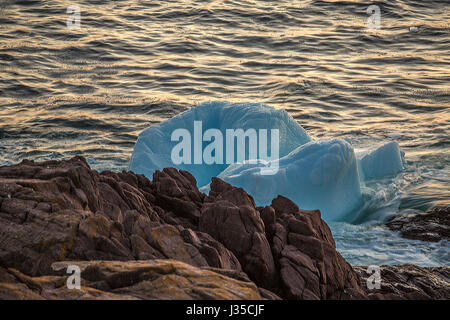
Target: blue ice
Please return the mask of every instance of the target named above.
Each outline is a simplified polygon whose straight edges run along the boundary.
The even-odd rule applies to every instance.
[[[140,134],[133,153],[129,169],[137,173],[141,173],[152,179],[153,173],[166,167],[172,167],[189,171],[195,178],[202,191],[208,192],[211,178],[216,176],[233,185],[244,188],[254,198],[257,205],[267,205],[278,195],[286,196],[305,209],[320,209],[325,220],[330,221],[340,221],[350,212],[360,206],[362,201],[361,186],[366,179],[378,178],[399,173],[404,167],[404,155],[396,142],[392,141],[383,144],[379,147],[356,154],[351,144],[343,139],[312,140],[306,131],[285,110],[278,110],[264,104],[248,103],[209,102],[190,109],[173,118],[148,128]],[[279,159],[260,159],[228,164],[184,163],[174,164],[171,154],[173,149],[180,141],[171,141],[172,132],[180,128],[185,129],[195,137],[194,121],[202,121],[202,130],[217,129],[225,136],[226,129],[279,129]],[[260,169],[273,164],[278,169],[271,174],[264,174]],[[210,142],[202,141],[202,149]],[[190,150],[195,153],[193,144]]]
[[[400,148],[396,141],[391,141],[357,154],[359,172],[361,180],[365,180],[369,179],[378,178],[385,176],[397,174],[403,170],[405,166],[404,153]]]
[[[196,179],[199,187],[209,183],[212,177],[218,176],[229,165],[225,163],[208,165],[204,163],[196,164],[192,160],[190,164],[183,163],[175,166],[171,157],[172,150],[178,142],[170,140],[174,130],[181,128],[187,129],[194,137],[194,121],[202,121],[203,132],[209,129],[219,129],[225,137],[225,129],[278,129],[280,142],[279,147],[279,157],[286,155],[299,145],[309,142],[311,139],[307,132],[284,110],[278,110],[264,104],[246,103],[209,102],[202,104],[161,123],[149,127],[140,134],[134,149],[129,169],[137,173],[143,174],[151,179],[155,171],[168,167],[173,167],[189,171]],[[268,154],[271,151],[269,146]],[[203,147],[208,144],[204,143]]]

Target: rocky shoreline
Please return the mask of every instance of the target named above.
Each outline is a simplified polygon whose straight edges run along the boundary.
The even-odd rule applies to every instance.
[[[279,196],[267,207],[256,207],[252,198],[243,189],[234,187],[216,178],[212,182],[209,196],[200,192],[192,175],[185,171],[167,168],[154,174],[152,181],[143,176],[128,172],[98,172],[91,170],[84,158],[77,157],[64,161],[48,161],[40,163],[24,161],[17,165],[0,167],[0,299],[313,299],[450,299],[450,267],[424,268],[411,265],[383,266],[381,270],[381,289],[367,290],[365,267],[353,267],[337,252],[329,226],[322,220],[320,211],[301,210],[289,199]],[[81,268],[81,290],[67,288],[65,271],[71,263]]]
[[[396,216],[390,219],[386,224],[392,231],[399,231],[402,236],[403,237],[408,239],[435,242],[442,240],[450,240],[450,207],[435,207],[424,214],[402,215]]]

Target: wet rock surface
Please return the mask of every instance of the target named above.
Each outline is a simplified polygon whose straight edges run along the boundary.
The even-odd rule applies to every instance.
[[[406,265],[386,266],[381,266],[380,271],[380,289],[374,288],[370,291],[367,286],[363,286],[369,299],[391,299],[400,300],[404,299],[419,300],[424,300],[437,299],[446,300],[450,299],[450,267],[423,267],[407,264]],[[359,273],[363,282],[367,282],[367,278],[373,273],[367,274],[367,267],[354,267],[355,271]]]
[[[152,181],[143,176],[128,172],[97,172],[90,169],[84,158],[76,157],[66,161],[49,161],[41,163],[26,161],[14,166],[0,167],[0,298],[49,299],[326,299],[360,299],[389,297],[394,293],[386,289],[375,295],[367,291],[360,270],[349,265],[337,251],[330,229],[322,219],[319,211],[300,210],[290,199],[279,196],[267,207],[256,207],[253,199],[243,189],[234,187],[213,177],[209,196],[198,191],[194,177],[187,172],[169,168],[155,172]],[[67,260],[81,266],[84,292],[69,292],[65,284],[67,275],[55,272],[53,263],[68,264]],[[445,298],[448,284],[448,267],[437,273],[427,273],[419,278],[419,271],[410,274],[420,282],[433,281],[435,288],[426,294],[432,298]],[[385,281],[394,288],[405,279],[388,276]],[[417,298],[422,296],[404,294],[404,298]]]
[[[397,216],[388,221],[386,224],[391,230],[400,232],[403,237],[408,239],[435,242],[446,239],[446,240],[450,240],[450,207],[436,207],[423,214],[405,215]]]

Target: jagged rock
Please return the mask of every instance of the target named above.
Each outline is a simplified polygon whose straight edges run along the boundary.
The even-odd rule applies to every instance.
[[[109,299],[201,299],[230,299],[259,300],[264,299],[256,285],[238,271],[229,270],[220,273],[213,269],[201,269],[175,260],[151,260],[149,261],[72,261],[59,262],[54,265],[55,270],[48,275],[37,277],[29,277],[12,268],[5,269],[0,267],[0,299],[25,299],[29,300],[44,299]],[[67,276],[65,271],[69,265],[77,265],[81,271],[81,289],[68,289],[67,284]],[[268,298],[278,298],[269,292]]]
[[[211,235],[215,239],[221,243],[236,255],[239,260],[244,271],[260,286],[268,289],[272,289],[276,288],[277,282],[277,276],[275,266],[268,241],[265,236],[265,230],[263,222],[252,198],[243,189],[233,187],[219,179],[213,177],[211,185],[211,190],[203,205],[200,220],[200,230]]]
[[[328,226],[321,218],[320,211],[300,210],[295,203],[284,197],[279,196],[272,201],[271,206],[260,209],[267,223],[267,236],[271,244],[273,254],[280,276],[280,296],[290,299],[364,299],[364,293],[358,284],[358,276],[336,250],[334,241]]]
[[[166,168],[161,171],[156,171],[153,177],[153,183],[154,187],[156,204],[166,211],[173,212],[177,218],[186,218],[188,223],[192,223],[191,225],[187,224],[187,226],[194,226],[198,225],[202,205],[205,195],[198,190],[195,178],[188,172],[183,170],[179,171],[173,168]]]
[[[208,233],[234,253],[241,263],[243,269],[256,284],[274,291],[287,299],[326,299],[361,298],[365,295],[358,283],[358,276],[335,249],[335,244],[329,228],[321,218],[319,211],[300,210],[295,203],[281,196],[273,200],[271,206],[257,209],[253,200],[243,189],[234,187],[216,178],[212,178],[210,195],[205,199],[200,220],[200,230]]]
[[[172,299],[176,298],[273,299],[328,299],[405,298],[429,297],[433,298],[448,298],[448,269],[410,269],[414,267],[385,268],[387,285],[378,293],[367,292],[360,270],[355,271],[336,250],[334,241],[329,228],[317,210],[301,210],[289,199],[279,196],[267,207],[256,207],[252,197],[242,190],[213,177],[208,197],[198,191],[194,177],[187,172],[169,168],[155,172],[153,181],[131,172],[116,173],[108,171],[100,173],[90,169],[84,158],[76,157],[66,161],[48,161],[40,163],[26,161],[14,166],[0,167],[0,298],[51,299]],[[55,272],[51,267],[53,263],[71,260],[83,267],[84,292],[68,290],[64,285],[67,275]],[[449,217],[439,212],[424,219],[431,225]]]
[[[424,214],[400,215],[395,216],[389,220],[386,224],[391,230],[398,231],[403,237],[408,239],[435,242],[446,239],[446,240],[450,240],[450,207],[436,207]]]
[[[401,300],[405,299],[416,300],[427,300],[431,299],[435,300],[439,299],[444,300],[450,299],[450,267],[421,267],[409,264],[404,265],[386,266],[380,266],[380,289],[375,288],[371,290],[365,284],[369,275],[366,271],[367,267],[353,267],[361,276],[363,285],[362,286],[365,290],[369,299],[390,299]]]
[[[143,176],[129,172],[117,173],[107,171],[100,173],[90,169],[84,158],[76,157],[67,161],[48,161],[41,163],[26,161],[14,166],[0,167],[0,265],[17,269],[26,274],[34,276],[48,273],[52,262],[66,260],[118,260],[125,261],[137,259],[162,258],[175,259],[197,266],[206,266],[241,270],[238,260],[229,250],[212,238],[183,226],[197,227],[194,223],[198,217],[204,196],[195,186],[195,180],[189,173],[168,169],[155,173],[155,184]],[[173,198],[188,202],[191,206],[178,207],[173,205]],[[196,239],[193,244],[191,239],[181,236],[190,232]],[[191,207],[196,208],[190,217],[184,210]],[[163,203],[162,198],[170,199]]]
[[[183,229],[180,233],[183,237],[184,241],[191,244],[196,247],[208,263],[208,265],[213,267],[226,269],[230,269],[238,271],[242,270],[239,260],[223,245],[219,242],[215,240],[208,234],[198,231],[194,232],[190,229]]]
[[[200,253],[196,247],[189,243],[185,243],[177,228],[171,225],[163,225],[150,229],[149,235],[150,239],[150,244],[161,251],[165,256],[194,265],[199,266],[207,266],[208,264],[205,258]]]

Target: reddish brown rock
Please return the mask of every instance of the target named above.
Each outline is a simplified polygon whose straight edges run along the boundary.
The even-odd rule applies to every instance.
[[[165,210],[175,223],[180,224],[180,218],[182,218],[182,224],[189,227],[197,226],[199,221],[202,204],[205,197],[206,196],[197,189],[196,180],[189,172],[181,170],[179,171],[173,168],[166,168],[161,171],[156,171],[153,177],[153,193],[155,197],[155,204]]]
[[[367,267],[354,267],[361,277],[362,288],[364,288],[369,299],[380,300],[407,300],[450,300],[450,267],[421,267],[408,264],[403,265],[386,266],[380,266],[380,289],[375,288],[371,289],[366,285],[367,279],[372,273],[367,273]]]
[[[262,287],[269,289],[275,289],[277,286],[277,275],[270,247],[265,235],[265,227],[259,213],[256,209],[254,201],[243,189],[233,187],[219,179],[213,177],[211,185],[211,190],[203,205],[201,214],[199,227],[201,231],[209,234],[236,255],[240,262],[243,269],[255,283]]]
[[[273,200],[270,206],[256,207],[252,198],[243,189],[234,187],[214,177],[208,197],[197,190],[195,179],[187,172],[168,168],[156,172],[152,181],[143,176],[128,172],[117,173],[108,171],[100,173],[90,169],[84,158],[76,157],[66,161],[48,161],[41,163],[26,161],[14,166],[0,167],[0,298],[53,299],[65,298],[70,299],[200,298],[303,299],[428,298],[448,298],[448,268],[430,269],[411,267],[383,268],[385,285],[380,292],[368,292],[364,284],[364,276],[357,267],[358,274],[338,253],[330,230],[318,211],[301,210],[290,200],[281,196]],[[86,293],[71,293],[62,287],[64,276],[55,274],[51,267],[53,263],[69,260],[77,261],[86,267],[82,274],[86,287]],[[143,278],[151,268],[156,276],[148,282]],[[198,284],[202,289],[196,293],[191,290]],[[135,260],[148,260],[144,266]],[[228,291],[227,280],[232,288]],[[187,268],[182,262],[192,266]]]
[[[435,242],[442,240],[450,240],[450,207],[436,207],[423,214],[401,215],[395,216],[389,220],[386,224],[391,230],[398,231],[403,237],[408,239]]]
[[[267,224],[267,236],[271,244],[273,256],[280,274],[280,296],[290,299],[359,299],[364,298],[364,293],[358,282],[358,276],[349,265],[336,250],[334,241],[328,226],[321,218],[320,211],[300,210],[295,203],[284,197],[278,196],[270,206],[260,209]]]
[[[0,167],[0,266],[16,268],[27,275],[39,275],[48,273],[52,262],[66,260],[125,260],[159,258],[176,259],[199,267],[204,266],[241,270],[238,260],[229,250],[212,238],[185,227],[190,226],[196,228],[201,205],[204,197],[196,187],[195,179],[186,172],[168,169],[155,173],[155,183],[142,176],[129,172],[116,173],[107,171],[100,173],[90,169],[84,158],[76,157],[67,161],[48,161],[41,163],[26,161],[14,166]],[[177,206],[175,198],[190,205]],[[195,240],[184,237],[189,232]]]
[[[178,261],[165,259],[166,260],[134,261],[85,261],[61,262],[53,264],[56,271],[50,271],[48,275],[35,277],[30,277],[12,268],[0,268],[0,299],[17,300],[40,300],[44,299],[55,300],[89,300],[93,299],[112,300],[163,299],[167,300],[202,299],[224,300],[222,299],[247,300],[280,299],[275,295],[260,289],[240,271],[230,270],[224,272],[220,269],[208,268],[198,268]],[[77,265],[81,270],[80,288],[69,289],[67,285],[68,276],[65,272],[69,265]]]

